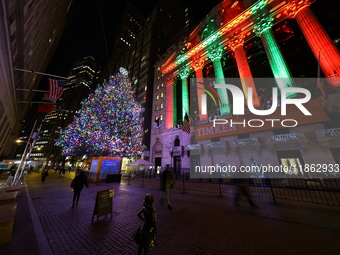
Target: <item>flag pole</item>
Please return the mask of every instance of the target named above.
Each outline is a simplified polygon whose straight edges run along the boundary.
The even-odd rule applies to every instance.
[[[55,104],[55,102],[43,102],[29,101],[18,101],[18,103],[23,103],[36,104],[34,103],[43,104]]]
[[[319,50],[318,61],[317,76],[317,89],[319,87],[320,77],[320,56],[321,52]]]
[[[69,78],[61,76],[54,75],[40,72],[36,72],[32,70],[26,70],[22,69],[14,68],[14,70],[19,71],[25,72],[29,72],[31,73],[43,75],[52,77],[64,79],[68,80]]]
[[[39,90],[27,89],[23,89],[17,88],[16,90],[28,91],[33,92],[41,92],[48,93],[48,91],[44,90]]]

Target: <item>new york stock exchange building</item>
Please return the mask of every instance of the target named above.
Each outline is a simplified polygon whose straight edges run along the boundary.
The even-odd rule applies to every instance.
[[[154,123],[150,150],[150,159],[160,168],[164,168],[166,164],[171,164],[175,173],[190,172],[191,178],[212,177],[218,178],[231,177],[234,170],[244,168],[253,177],[282,177],[319,178],[340,176],[339,167],[340,159],[340,23],[336,11],[332,10],[331,1],[289,0],[232,1],[225,0],[218,5],[191,31],[173,43],[155,65],[154,103],[153,112]],[[274,176],[267,173],[270,169],[276,172]]]

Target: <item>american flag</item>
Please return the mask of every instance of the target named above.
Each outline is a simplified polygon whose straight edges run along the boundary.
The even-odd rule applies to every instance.
[[[48,97],[50,99],[59,99],[62,95],[64,87],[66,81],[64,80],[60,80],[48,79],[48,85],[49,87],[48,92],[49,90]]]
[[[327,94],[325,85],[322,82],[320,78],[318,81],[318,89],[320,90],[321,94],[321,101],[324,108],[325,106],[328,101],[328,94]]]
[[[189,134],[190,134],[190,122],[188,114],[186,114],[185,117],[184,121],[181,127],[181,130]]]

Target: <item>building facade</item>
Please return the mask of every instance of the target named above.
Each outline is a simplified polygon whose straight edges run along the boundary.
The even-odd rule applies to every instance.
[[[169,44],[176,36],[180,30],[186,28],[185,24],[189,17],[186,12],[180,1],[165,1],[161,0],[146,19],[143,28],[136,36],[136,40],[130,46],[114,70],[118,72],[119,67],[123,67],[127,69],[132,83],[132,88],[135,93],[137,100],[140,104],[143,110],[141,118],[143,123],[144,130],[146,131],[143,142],[147,149],[144,152],[144,159],[149,159],[150,153],[151,125],[153,125],[152,113],[154,98],[153,100],[154,70],[154,63],[166,50]],[[160,75],[155,78],[160,80]]]
[[[117,68],[122,58],[135,42],[137,36],[140,32],[144,26],[145,18],[128,2],[127,2],[119,22],[117,36],[116,36],[114,44],[109,62],[103,70],[101,74],[101,78],[108,80],[111,74],[112,76],[114,71],[117,71]]]
[[[156,64],[155,76],[162,79],[154,79],[154,99],[153,118],[156,120],[151,131],[150,161],[163,168],[166,164],[171,164],[176,172],[189,171],[190,166],[209,165],[231,165],[238,168],[255,164],[278,166],[283,165],[288,167],[287,175],[301,175],[307,178],[314,177],[299,167],[305,164],[321,164],[325,163],[335,165],[340,163],[340,124],[338,120],[340,115],[339,95],[340,81],[340,55],[339,50],[340,28],[332,4],[321,1],[281,1],[271,0],[249,1],[233,1],[225,0],[214,8],[191,33],[172,45]],[[273,99],[267,94],[275,86],[279,92],[295,86],[295,78],[322,77],[327,84],[325,91],[328,95],[328,101],[320,101],[320,92],[316,87],[306,87],[311,93],[312,97],[311,101],[320,112],[326,111],[321,119],[316,118],[296,127],[269,128],[260,130],[225,127],[220,129],[213,127],[213,119],[218,119],[243,121],[252,116],[236,117],[233,113],[233,98],[227,90],[222,88],[212,89],[214,83],[222,85],[227,77],[239,80],[239,87],[246,100],[250,98],[255,109],[265,109],[267,102]],[[215,94],[207,103],[214,105],[213,98],[219,99],[207,114],[202,114],[202,94]],[[277,84],[268,86],[259,86],[254,80],[265,77],[275,79]],[[191,134],[183,132],[181,128],[186,121],[187,113],[191,122]],[[214,79],[213,85],[209,83],[206,78]],[[253,93],[248,96],[249,87]]]
[[[76,61],[69,72],[68,79],[65,85],[62,97],[57,102],[54,111],[43,116],[45,118],[37,123],[41,123],[40,127],[37,126],[37,131],[39,135],[31,155],[31,159],[37,161],[46,161],[49,165],[54,166],[59,164],[64,165],[65,159],[61,154],[61,148],[56,146],[55,145],[55,139],[57,138],[59,129],[68,126],[73,120],[81,106],[81,103],[83,99],[88,97],[89,93],[93,92],[96,87],[96,82],[98,78],[98,65],[96,60],[91,56],[86,56]]]
[[[7,157],[13,157],[15,150],[14,141],[18,138],[22,121],[25,116],[30,105],[27,102],[31,101],[34,95],[32,91],[38,87],[41,79],[41,75],[29,72],[17,71],[20,69],[41,72],[45,71],[55,51],[60,39],[69,16],[68,11],[72,0],[34,1],[35,0],[26,1],[2,0],[0,4],[0,40],[1,44],[0,55],[0,68],[1,72],[0,79],[0,155]]]

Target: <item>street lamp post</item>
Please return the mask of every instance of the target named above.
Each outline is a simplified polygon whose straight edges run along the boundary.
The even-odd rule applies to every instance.
[[[58,111],[62,111],[69,112],[69,110],[61,109],[56,109],[54,110],[48,114],[46,114],[39,127],[36,134],[34,134],[34,130],[37,122],[37,119],[34,124],[30,135],[26,145],[22,156],[21,161],[12,182],[11,186],[16,185],[18,185],[22,177],[24,170],[26,166],[26,162],[25,158],[29,159],[31,154],[33,150],[33,148],[36,142],[39,137],[39,134],[42,127],[42,125],[45,121],[47,116],[51,113]],[[32,138],[33,140],[34,141],[30,142]],[[29,145],[30,147],[28,151],[28,149]]]
[[[26,164],[26,159],[25,161],[26,154],[29,155],[27,152],[29,146],[30,148],[29,152],[30,151],[31,151],[33,147],[33,141],[32,143],[30,142],[32,138],[35,126],[36,126],[37,120],[34,123],[34,124],[27,142],[23,153],[21,159],[21,160],[16,172],[11,185],[17,185],[22,177],[22,174],[25,168]]]

